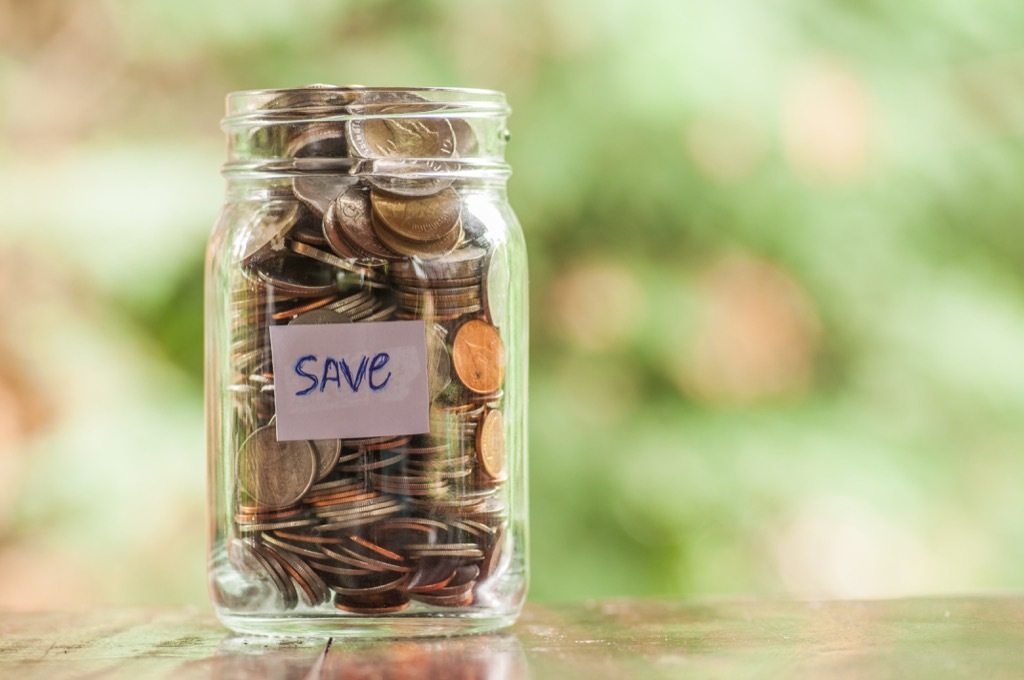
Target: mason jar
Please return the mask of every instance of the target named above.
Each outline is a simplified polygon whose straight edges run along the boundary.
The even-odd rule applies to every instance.
[[[209,583],[217,614],[230,629],[248,633],[374,636],[440,635],[491,630],[511,624],[521,609],[527,587],[526,420],[527,378],[527,271],[524,238],[506,197],[507,104],[503,94],[485,90],[311,86],[306,88],[239,92],[229,95],[223,125],[228,141],[226,203],[209,240],[206,269],[206,408],[209,475]]]

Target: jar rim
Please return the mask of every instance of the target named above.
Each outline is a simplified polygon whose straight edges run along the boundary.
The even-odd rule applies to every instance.
[[[504,93],[496,90],[452,87],[408,87],[308,85],[303,87],[242,90],[229,93],[226,97],[226,114],[222,122],[223,128],[249,124],[268,117],[301,117],[312,115],[319,119],[330,118],[338,120],[353,117],[373,117],[373,106],[387,103],[382,94],[422,98],[425,105],[432,104],[438,107],[435,113],[450,116],[506,116],[512,113]],[[367,106],[362,96],[377,96],[378,101]],[[297,101],[289,101],[289,96],[299,97]]]
[[[313,84],[303,86],[287,88],[277,88],[249,89],[230,92],[227,96],[228,98],[239,97],[280,94],[306,90],[332,90],[362,92],[436,92],[462,94],[485,97],[492,97],[505,101],[505,94],[497,90],[485,88],[471,88],[447,86],[374,86],[348,85],[340,86],[325,84]]]

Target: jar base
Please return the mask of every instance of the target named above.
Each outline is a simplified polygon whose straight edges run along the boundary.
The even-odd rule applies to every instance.
[[[501,614],[455,614],[435,613],[412,616],[386,616],[372,617],[311,615],[270,616],[263,614],[242,614],[217,611],[218,617],[224,625],[236,633],[279,637],[354,638],[396,638],[433,637],[478,634],[496,631],[512,625],[518,617],[518,611]]]

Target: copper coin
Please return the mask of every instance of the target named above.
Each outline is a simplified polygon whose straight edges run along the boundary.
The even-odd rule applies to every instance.
[[[375,595],[399,588],[404,585],[408,578],[406,574],[401,574],[396,578],[389,574],[384,582],[379,584],[362,587],[353,587],[333,586],[331,589],[335,592],[342,595],[355,596]]]
[[[293,609],[298,603],[298,595],[292,583],[291,578],[267,547],[255,545],[250,546],[253,554],[262,565],[271,578],[283,598],[283,605],[285,609]]]
[[[429,593],[445,587],[456,577],[456,570],[458,566],[457,558],[443,557],[422,559],[418,561],[418,568],[408,579],[407,592],[416,594]]]
[[[485,555],[481,568],[481,579],[488,579],[497,571],[502,562],[506,547],[506,534],[504,526],[500,526],[496,531],[488,550]]]
[[[277,320],[291,319],[294,324],[295,318],[306,312],[318,309],[334,302],[338,299],[333,295],[306,302],[272,314],[272,319]]]
[[[500,388],[504,381],[506,365],[505,349],[498,331],[493,326],[479,319],[473,319],[463,324],[456,333],[452,349],[453,365],[458,379],[471,391],[482,394],[493,392]]]
[[[295,582],[299,584],[308,597],[310,606],[315,606],[328,600],[331,594],[328,586],[301,558],[284,550],[277,550],[276,556]]]
[[[312,486],[317,472],[317,455],[308,441],[278,441],[276,437],[276,426],[272,424],[259,429],[247,438],[239,451],[238,464],[238,483],[242,490],[260,505],[272,508],[282,508],[298,502]]]
[[[346,599],[340,595],[335,595],[335,607],[339,610],[355,614],[368,615],[382,615],[400,612],[408,607],[410,603],[407,597],[395,589],[372,597],[377,598],[383,598],[395,593],[398,596],[385,599],[375,600],[368,597],[357,600]]]
[[[286,577],[290,577],[293,588],[296,583],[300,588],[297,595],[305,595],[305,601],[308,606],[315,606],[318,602],[319,595],[313,589],[307,581],[303,578],[303,574],[299,572],[291,561],[291,555],[287,559],[272,547],[264,544],[261,548],[265,554],[274,560],[279,568],[283,569]]]
[[[375,190],[371,192],[371,203],[374,216],[379,219],[381,225],[402,239],[414,242],[433,242],[443,239],[459,226],[459,220],[461,213],[461,203],[458,193],[450,188],[432,196],[422,197],[408,197],[391,195]]]
[[[283,541],[276,537],[266,533],[261,536],[262,540],[286,551],[315,559],[324,559],[324,555],[319,551],[313,550]]]
[[[477,451],[481,468],[487,476],[493,480],[504,480],[506,469],[506,447],[505,432],[502,412],[498,410],[490,410],[483,419],[482,423],[477,432],[476,438]]]

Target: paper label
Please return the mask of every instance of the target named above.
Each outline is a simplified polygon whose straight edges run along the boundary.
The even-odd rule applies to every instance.
[[[274,372],[277,437],[279,441],[354,438],[419,434],[429,432],[429,403],[426,364],[425,322],[421,320],[360,323],[275,326],[270,328],[272,359]]]

